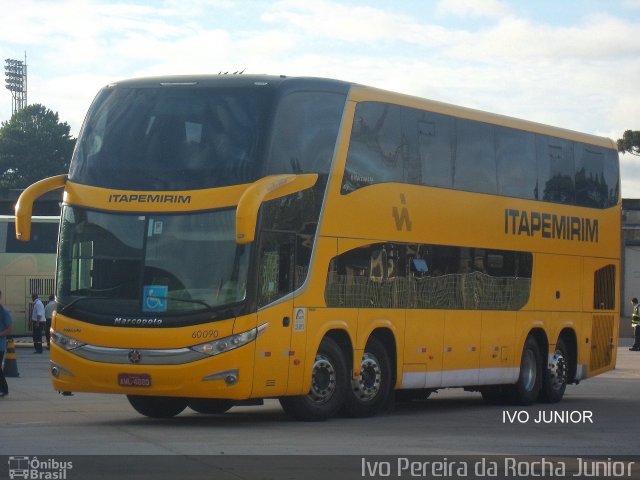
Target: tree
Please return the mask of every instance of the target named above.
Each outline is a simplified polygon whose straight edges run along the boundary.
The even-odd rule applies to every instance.
[[[617,140],[618,151],[623,153],[630,153],[634,155],[640,156],[640,131],[627,130],[624,133],[622,138]]]
[[[52,111],[40,104],[32,104],[15,113],[9,121],[3,122],[0,127],[0,187],[7,188],[24,188],[37,181],[44,178],[68,172],[70,160],[75,144],[75,139],[70,136],[70,126],[65,122],[61,124],[57,112]]]

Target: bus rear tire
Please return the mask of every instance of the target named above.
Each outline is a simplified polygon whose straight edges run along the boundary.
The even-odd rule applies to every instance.
[[[175,416],[182,412],[187,407],[188,401],[186,398],[172,397],[161,397],[145,396],[127,395],[128,401],[137,412],[145,416],[153,418],[170,418]]]
[[[535,403],[539,395],[542,385],[542,361],[540,349],[538,344],[534,337],[530,335],[526,340],[523,349],[521,361],[519,377],[517,383],[513,386],[514,390],[514,404],[525,406]]]
[[[359,378],[351,380],[351,387],[348,391],[344,409],[347,416],[357,418],[370,417],[383,410],[389,403],[393,386],[391,382],[391,364],[387,350],[382,342],[375,337],[371,337],[368,341],[361,361]]]
[[[569,380],[570,364],[570,355],[569,350],[562,339],[558,339],[555,351],[549,358],[544,369],[542,387],[539,398],[539,401],[546,403],[558,403],[563,397]]]
[[[519,376],[517,382],[511,385],[496,385],[481,387],[480,390],[485,403],[495,405],[507,405],[511,404],[525,406],[535,403],[540,393],[542,385],[542,360],[539,346],[534,337],[529,335],[526,340],[523,349],[521,360]]]
[[[312,369],[312,384],[311,389],[307,395],[301,396],[283,397],[279,399],[281,406],[287,414],[297,420],[306,421],[322,421],[335,415],[338,411],[343,406],[349,385],[348,369],[344,353],[336,341],[329,337],[325,337],[320,344]]]
[[[233,401],[222,399],[211,399],[200,398],[189,400],[188,407],[198,413],[205,414],[220,414],[224,413],[233,407],[234,405]]]

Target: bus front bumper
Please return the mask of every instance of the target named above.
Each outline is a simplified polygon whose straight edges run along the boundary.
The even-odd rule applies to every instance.
[[[86,392],[134,395],[173,396],[196,398],[219,398],[240,400],[249,398],[251,391],[255,342],[250,343],[218,355],[195,359],[184,356],[185,363],[162,364],[163,359],[148,359],[151,363],[143,363],[149,355],[149,351],[134,349],[126,350],[130,362],[108,363],[108,356],[100,356],[98,351],[95,358],[64,349],[52,342],[50,371],[53,388],[60,392]]]

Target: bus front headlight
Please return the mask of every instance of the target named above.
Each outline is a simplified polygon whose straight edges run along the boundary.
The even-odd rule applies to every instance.
[[[206,355],[213,356],[229,351],[247,344],[255,340],[266,328],[268,324],[266,323],[247,331],[212,341],[190,347],[193,350]]]
[[[81,347],[85,345],[85,343],[71,337],[61,334],[55,331],[51,331],[51,341],[55,344],[64,349],[68,351]]]

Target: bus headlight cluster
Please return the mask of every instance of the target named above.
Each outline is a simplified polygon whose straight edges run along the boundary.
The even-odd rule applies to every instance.
[[[247,331],[212,341],[190,347],[191,349],[198,352],[206,355],[213,356],[229,351],[247,344],[255,340],[266,328],[268,324],[266,323],[257,327]]]
[[[81,347],[86,344],[78,340],[68,336],[59,333],[55,331],[51,331],[51,340],[53,343],[66,350],[73,350],[77,348]]]

